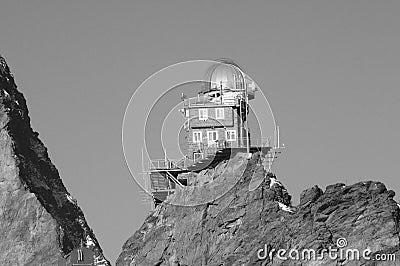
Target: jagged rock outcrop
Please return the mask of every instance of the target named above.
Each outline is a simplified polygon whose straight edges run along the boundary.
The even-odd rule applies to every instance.
[[[329,186],[324,191],[316,186],[306,190],[301,194],[300,205],[292,207],[291,198],[284,187],[273,174],[265,172],[262,160],[256,153],[249,162],[237,160],[237,170],[245,166],[245,170],[236,183],[224,196],[210,202],[196,206],[178,206],[179,203],[193,202],[214,192],[208,187],[186,188],[190,192],[181,191],[156,208],[147,218],[142,226],[127,240],[117,261],[117,266],[148,265],[173,265],[177,266],[208,265],[216,266],[223,265],[376,265],[377,261],[368,260],[378,254],[395,254],[400,260],[399,243],[399,230],[400,212],[398,204],[393,200],[394,192],[386,189],[381,182],[362,182],[352,185],[337,184]],[[355,257],[337,254],[337,258],[328,256],[324,251],[335,248],[344,252],[357,248],[361,253],[366,250],[366,257],[360,256],[359,260]],[[251,179],[260,174],[264,179],[260,186],[251,192],[248,188]],[[302,251],[311,249],[316,251],[315,259],[302,255]],[[288,254],[291,249],[299,251],[301,256],[297,259],[294,252],[288,259]],[[199,180],[214,180],[208,176],[196,177],[195,183]],[[378,265],[398,265],[393,261],[385,261]],[[230,177],[213,173],[224,182]],[[276,253],[280,248],[288,251],[283,256]]]
[[[98,265],[111,265],[103,257],[102,250],[93,232],[86,222],[83,212],[74,199],[64,186],[57,170],[50,160],[46,148],[38,137],[38,133],[32,130],[25,100],[22,94],[18,91],[11,73],[4,59],[0,55],[0,218],[0,265],[4,266],[29,265],[56,265],[59,258],[67,255],[82,244],[89,246],[103,263]]]

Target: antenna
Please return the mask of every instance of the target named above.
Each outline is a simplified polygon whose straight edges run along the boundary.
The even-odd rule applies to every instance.
[[[245,81],[245,75],[242,70],[238,67],[237,68],[240,72],[243,79],[243,86],[245,93],[245,113],[246,121],[245,119],[246,135],[246,150],[248,157],[249,160],[250,158],[250,152],[249,127],[248,123],[249,103],[247,87],[247,83]]]
[[[222,96],[223,92],[222,79],[220,82],[220,102],[222,105],[223,101]]]
[[[277,148],[280,148],[280,135],[279,131],[280,127],[278,125],[277,128]]]
[[[274,131],[274,141],[273,146],[269,151],[267,155],[268,171],[269,172],[271,171],[274,160],[277,159],[279,154],[281,154],[281,149],[285,148],[284,144],[283,143],[281,148],[280,137],[280,126],[277,126],[276,124]]]

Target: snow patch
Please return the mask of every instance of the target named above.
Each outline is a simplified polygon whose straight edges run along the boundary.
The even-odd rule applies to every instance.
[[[400,204],[398,203],[397,204],[397,205],[400,209]]]
[[[291,208],[284,204],[280,202],[278,202],[280,209],[284,210],[282,211],[293,212],[291,209]]]
[[[78,222],[82,228],[85,228],[85,224],[84,220],[80,217],[76,220],[78,220]]]
[[[100,255],[96,257],[95,256],[94,261],[95,265],[102,266],[107,266],[108,264],[107,262],[102,255]]]
[[[92,238],[88,235],[86,237],[86,245],[87,247],[94,246],[95,246],[95,244]]]
[[[77,205],[77,200],[72,197],[71,195],[67,194],[65,194],[67,199],[68,199],[68,202],[69,200],[72,204]]]
[[[278,186],[282,186],[282,185],[276,178],[272,177],[270,179],[270,189],[273,185],[277,184]]]

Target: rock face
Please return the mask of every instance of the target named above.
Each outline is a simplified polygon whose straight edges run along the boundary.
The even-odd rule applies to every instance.
[[[18,91],[5,60],[0,55],[0,218],[0,265],[57,265],[58,260],[82,244],[90,246],[99,259],[103,259],[103,263],[98,265],[111,265],[103,257],[102,250],[93,232],[88,225],[80,208],[64,186],[57,170],[50,160],[46,148],[38,137],[38,133],[31,129],[27,106],[23,95]]]
[[[223,196],[210,202],[195,206],[178,206],[179,203],[195,201],[213,193],[210,187],[201,186],[196,188],[188,188],[188,193],[179,191],[165,203],[158,206],[147,218],[142,226],[127,240],[117,261],[117,266],[140,265],[211,265],[215,266],[224,265],[377,265],[373,259],[380,255],[386,256],[386,260],[378,265],[399,265],[387,258],[393,254],[400,260],[399,243],[399,232],[400,210],[398,204],[393,200],[394,192],[388,191],[382,183],[369,181],[347,186],[343,184],[329,185],[324,192],[316,186],[306,190],[301,194],[300,205],[292,207],[291,199],[286,190],[273,174],[265,172],[262,159],[256,153],[248,163],[238,160],[236,164],[245,164],[245,170],[235,185]],[[260,178],[260,174],[263,179],[262,185],[250,192],[248,186],[252,178]],[[215,170],[215,181],[219,178],[227,182],[228,176],[222,176]],[[315,257],[311,252],[309,258],[303,250],[315,251]],[[359,249],[359,260],[356,252],[352,258],[352,249]],[[333,251],[331,258],[327,253],[328,249]],[[284,254],[277,252],[281,249],[286,250]],[[205,175],[207,180],[213,180]],[[299,255],[296,259],[296,249]],[[203,179],[197,176],[197,180]]]

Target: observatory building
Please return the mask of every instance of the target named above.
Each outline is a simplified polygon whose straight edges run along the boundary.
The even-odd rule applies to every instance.
[[[249,112],[248,101],[254,99],[256,90],[255,83],[246,76],[237,65],[221,63],[212,67],[208,75],[209,81],[204,90],[195,97],[183,100],[184,104],[183,113],[186,119],[185,127],[187,131],[187,158],[195,162],[208,156],[213,155],[219,150],[225,148],[242,148],[247,147],[247,141],[250,141],[250,133],[246,126],[247,120],[247,116]]]
[[[177,186],[187,186],[188,182],[181,173],[190,172],[198,172],[206,168],[214,166],[220,161],[229,159],[233,152],[247,152],[249,156],[252,152],[259,151],[267,154],[279,147],[279,132],[274,137],[274,145],[270,144],[270,139],[252,138],[248,125],[249,101],[255,99],[257,88],[255,82],[243,72],[238,65],[228,62],[216,62],[206,73],[207,82],[203,88],[199,88],[197,96],[188,98],[182,95],[182,107],[181,111],[185,120],[184,128],[186,132],[185,157],[174,162],[166,158],[159,160],[151,160],[149,167],[149,181],[146,185],[146,190],[151,192],[155,206],[166,200],[168,195],[172,194]]]

